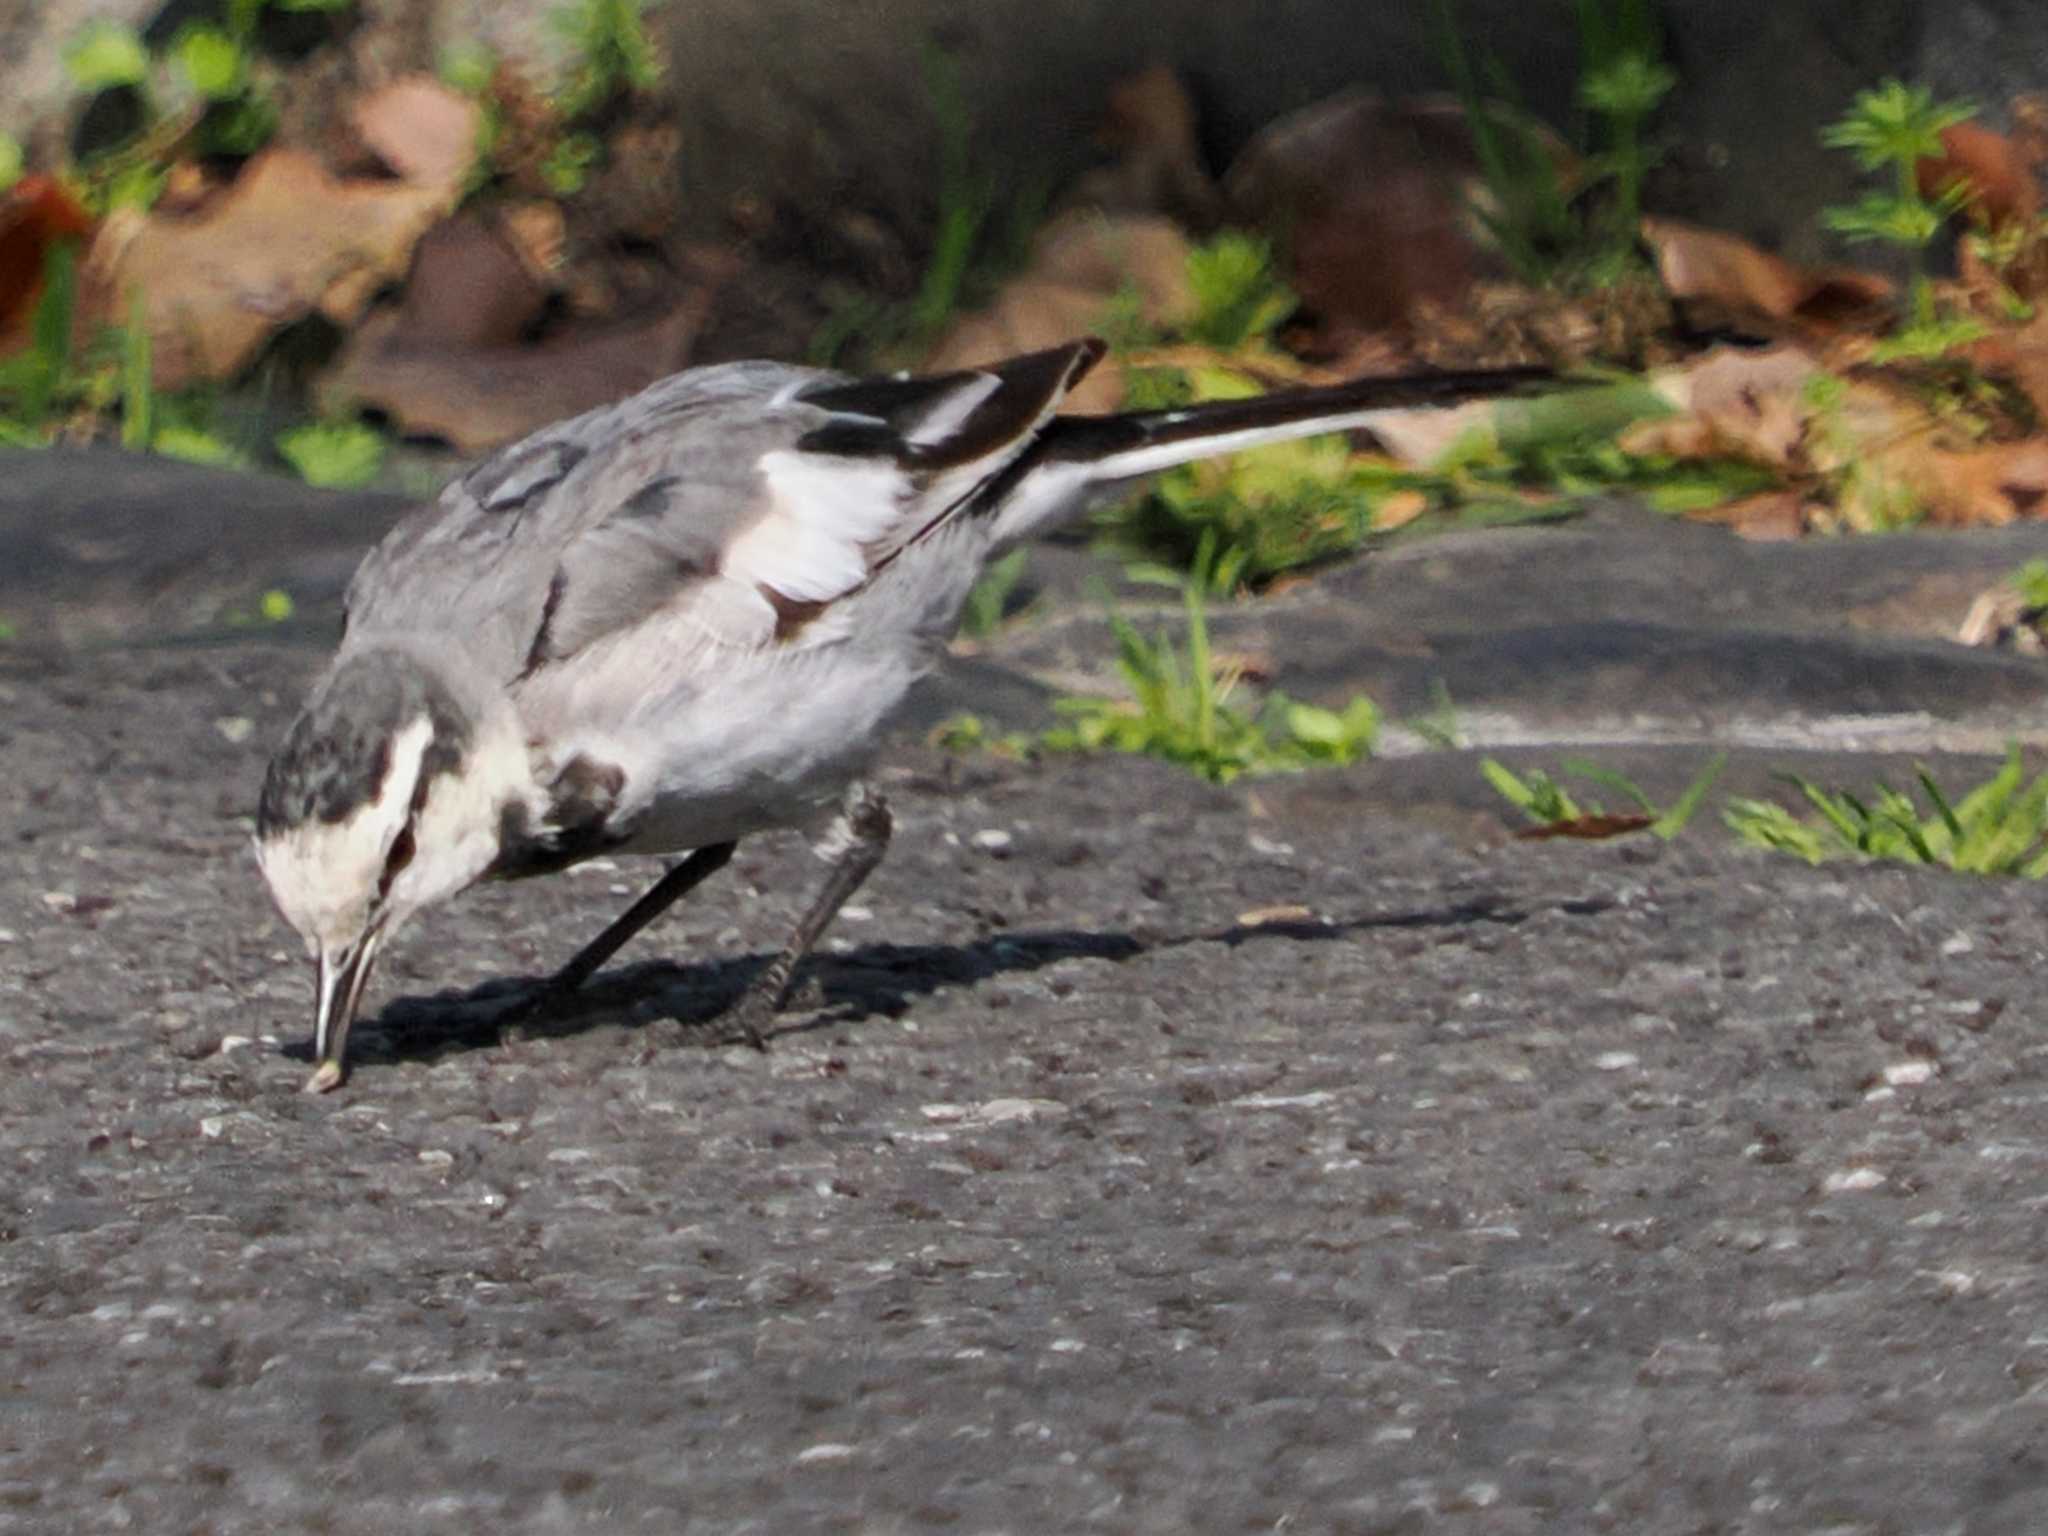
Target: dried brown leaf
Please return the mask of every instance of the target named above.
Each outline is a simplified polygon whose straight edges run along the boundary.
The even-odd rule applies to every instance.
[[[1589,840],[1601,840],[1645,830],[1654,824],[1655,818],[1638,812],[1588,815],[1518,830],[1515,835],[1518,840],[1538,841],[1562,838]]]
[[[1456,308],[1476,278],[1499,272],[1498,258],[1476,237],[1466,195],[1477,184],[1479,165],[1463,110],[1449,97],[1391,100],[1351,90],[1277,120],[1259,133],[1228,170],[1223,183],[1233,217],[1284,239],[1290,255],[1289,279],[1308,307],[1330,325],[1370,330],[1407,326],[1418,305],[1428,302]],[[1560,165],[1570,159],[1559,145]]]
[[[1662,218],[1645,218],[1642,235],[1655,254],[1661,280],[1673,300],[1710,302],[1736,315],[1758,316],[1777,322],[1797,321],[1825,332],[1840,329],[1888,304],[1894,291],[1888,280],[1847,267],[1803,268],[1734,235]]]
[[[1429,497],[1420,490],[1409,488],[1393,492],[1375,507],[1371,519],[1371,526],[1375,532],[1385,532],[1400,528],[1414,521],[1428,510]]]
[[[364,146],[402,180],[425,186],[454,187],[465,181],[478,149],[479,118],[474,102],[428,75],[403,76],[359,98],[349,110],[349,124]]]
[[[1968,190],[1965,211],[1974,222],[1993,227],[2036,218],[2041,208],[2041,190],[2036,175],[2040,148],[2022,136],[2008,136],[1973,120],[1950,125],[1941,132],[1942,156],[1918,161],[1916,177],[1922,196],[1935,197],[1959,182]]]
[[[500,229],[481,218],[469,214],[441,221],[418,242],[406,283],[400,320],[407,335],[415,344],[467,348],[516,343],[540,317],[547,301],[547,291]]]
[[[1186,271],[1188,239],[1173,222],[1158,217],[1110,217],[1078,212],[1056,219],[1038,236],[1028,268],[1004,287],[988,308],[960,317],[923,359],[924,368],[939,371],[983,365],[1011,355],[1055,346],[1100,327],[1126,284],[1136,292],[1139,312],[1148,323],[1169,328],[1193,309]],[[1062,409],[1086,413],[1113,410],[1122,402],[1121,375],[1112,362],[1095,369],[1064,401]]]
[[[1879,466],[1909,487],[1923,504],[1928,522],[1946,526],[1997,526],[2048,515],[2048,440],[2030,439],[1966,450],[1952,450],[1924,444],[1904,444],[1878,456]]]
[[[30,319],[40,296],[47,253],[53,242],[85,236],[93,231],[92,215],[53,177],[32,175],[21,178],[0,200],[0,355],[16,350],[26,339]]]
[[[1807,532],[1807,496],[1799,490],[1787,489],[1764,492],[1691,513],[1692,520],[1724,526],[1745,539],[1758,542],[1773,542],[1797,539]]]
[[[407,434],[443,439],[466,453],[480,453],[557,420],[617,400],[686,365],[720,283],[730,269],[709,264],[700,284],[664,312],[632,322],[581,323],[535,345],[507,344],[461,347],[413,334],[399,309],[380,310],[356,332],[319,392],[326,408],[371,407],[382,411]]]
[[[1652,385],[1683,414],[1640,423],[1626,430],[1618,440],[1625,451],[1638,455],[1663,454],[1679,458],[1731,457],[1791,472],[1804,471],[1812,411],[1805,399],[1806,385],[1821,367],[1810,353],[1792,345],[1759,350],[1721,346],[1684,365],[1655,374]]]
[[[104,319],[119,318],[130,290],[142,292],[153,346],[156,384],[166,388],[233,377],[278,329],[317,310],[344,328],[356,322],[377,287],[403,273],[416,241],[457,198],[456,185],[336,179],[316,159],[294,148],[271,148],[251,159],[234,182],[195,216],[146,214],[138,225],[102,233],[90,256],[91,311]]]
[[[1422,469],[1433,464],[1468,431],[1491,420],[1497,403],[1489,400],[1475,400],[1447,408],[1420,408],[1376,413],[1367,432],[1396,463]]]

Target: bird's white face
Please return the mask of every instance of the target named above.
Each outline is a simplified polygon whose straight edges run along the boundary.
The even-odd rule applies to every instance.
[[[520,805],[531,823],[539,814],[525,743],[509,710],[480,722],[442,712],[440,732],[431,714],[415,714],[389,733],[364,732],[347,716],[303,720],[271,768],[278,795],[257,842],[257,859],[279,910],[303,938],[316,968],[316,1069],[306,1088],[319,1093],[343,1080],[347,1038],[379,949],[413,913],[451,898],[484,875],[499,854],[508,806]]]
[[[337,821],[311,817],[271,831],[257,842],[258,862],[280,911],[302,937],[316,966],[316,1073],[308,1089],[322,1090],[340,1083],[346,1038],[381,943],[415,907],[398,890],[399,878],[414,861],[421,771],[434,728],[423,716],[405,725],[389,742],[385,771],[374,793]]]

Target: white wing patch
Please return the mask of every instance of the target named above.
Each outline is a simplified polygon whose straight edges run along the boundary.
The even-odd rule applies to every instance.
[[[1226,455],[1269,444],[1367,427],[1374,419],[1396,408],[1382,407],[1350,411],[1193,438],[1182,438],[1147,444],[1089,462],[1089,480],[1110,481],[1149,475],[1184,463]]]
[[[903,439],[914,446],[927,447],[944,441],[953,435],[969,417],[1001,387],[1002,379],[993,373],[980,373],[943,397]]]
[[[892,463],[859,461],[786,449],[764,454],[758,463],[768,489],[769,510],[720,553],[720,574],[751,585],[759,584],[795,601],[826,601],[858,588],[869,576],[865,546],[883,538],[903,520],[913,498],[913,486],[902,469]]]

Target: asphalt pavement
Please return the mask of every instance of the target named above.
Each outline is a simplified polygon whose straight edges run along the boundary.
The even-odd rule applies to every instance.
[[[2048,1530],[2047,1038],[2038,981],[2048,940],[2038,887],[1893,866],[1806,865],[1737,847],[1708,814],[1675,843],[1513,841],[1467,750],[1219,788],[1146,760],[948,758],[907,729],[883,765],[899,828],[890,857],[810,967],[768,1055],[726,1041],[718,1022],[817,878],[800,844],[767,838],[623,955],[579,1006],[508,1039],[496,1022],[505,989],[560,962],[659,871],[639,860],[473,893],[406,932],[379,971],[347,1088],[306,1098],[309,968],[263,894],[248,847],[261,766],[320,659],[317,635],[224,625],[171,570],[124,643],[117,570],[41,596],[50,615],[102,607],[63,644],[17,643],[0,662],[0,1170],[0,1532],[1250,1532],[1995,1536]],[[2017,660],[1945,646],[1926,603],[1856,602],[1912,621],[1830,620],[1825,576],[1808,576],[1805,621],[1671,607],[1658,622],[1791,655],[1804,632],[1869,647],[1824,697],[1797,660],[1757,672],[1749,709],[1653,654],[1610,655],[1599,696],[1540,648],[1507,647],[1512,688],[1474,714],[1536,762],[1583,742],[1679,783],[1719,732],[1764,720],[1730,774],[1759,786],[1808,718],[1837,775],[2025,733],[2037,700]],[[927,699],[927,717],[968,698],[1028,714],[1094,621],[1042,612]],[[1387,554],[1243,617],[1287,663],[1292,628],[1420,554]],[[1472,656],[1484,540],[1469,585],[1399,620],[1445,655]],[[1518,633],[1597,623],[1597,581],[1550,618],[1526,604],[1498,616]],[[1941,555],[1955,596],[2014,554],[2003,537]],[[291,579],[289,548],[205,577],[210,592]],[[1950,671],[1886,671],[1902,645]]]

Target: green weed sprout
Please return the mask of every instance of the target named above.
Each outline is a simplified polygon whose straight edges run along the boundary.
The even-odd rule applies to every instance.
[[[1729,826],[1747,843],[1800,857],[1810,863],[1846,856],[1934,865],[1965,873],[2040,878],[2048,873],[2048,773],[2027,782],[2018,745],[2012,746],[2004,766],[1990,779],[1952,803],[1924,766],[1916,769],[1916,780],[1931,809],[1924,815],[1913,797],[1880,784],[1868,799],[1843,791],[1826,791],[1801,776],[1786,776],[1818,813],[1816,818],[1801,818],[1777,803],[1746,799],[1731,800],[1724,813]]]
[[[2027,609],[2048,611],[2048,560],[2032,560],[2023,565],[2010,579]]]
[[[1937,103],[1926,88],[1891,79],[1858,94],[1845,116],[1821,132],[1824,145],[1849,151],[1865,171],[1889,177],[1891,185],[1867,192],[1857,203],[1823,209],[1823,225],[1853,242],[1880,241],[1906,253],[1911,273],[1909,311],[1903,327],[1872,350],[1872,361],[1936,360],[1985,334],[1985,327],[1973,318],[1941,314],[1926,269],[1926,248],[1967,199],[1967,186],[1955,182],[1931,199],[1921,195],[1916,174],[1920,161],[1942,156],[1942,131],[1975,115],[1975,105],[1962,101]]]
[[[1677,75],[1660,61],[1661,46],[1649,0],[1616,0],[1611,9],[1605,0],[1580,0],[1577,7],[1582,71],[1577,94],[1579,104],[1594,114],[1598,142],[1594,168],[1596,175],[1611,182],[1613,193],[1610,222],[1587,269],[1595,284],[1616,282],[1635,264],[1636,241],[1641,219],[1641,187],[1660,155],[1644,138],[1645,125],[1677,83]]]
[[[1715,754],[1668,807],[1659,807],[1638,784],[1619,773],[1582,758],[1567,759],[1561,771],[1590,781],[1623,796],[1633,809],[1615,813],[1590,798],[1577,798],[1541,768],[1520,776],[1491,756],[1481,761],[1481,773],[1493,789],[1525,815],[1535,832],[1568,833],[1576,829],[1590,829],[1596,836],[1643,829],[1668,842],[1688,826],[1725,764],[1725,754]],[[1618,823],[1602,828],[1599,823]]]
[[[1457,26],[1452,0],[1437,0],[1438,51],[1464,113],[1487,192],[1487,203],[1472,210],[1518,279],[1529,286],[1606,287],[1641,267],[1637,246],[1643,180],[1658,158],[1643,129],[1678,79],[1660,60],[1661,46],[1651,0],[1579,0],[1576,9],[1580,46],[1579,104],[1593,114],[1594,149],[1587,163],[1588,185],[1612,183],[1606,212],[1590,211],[1585,200],[1571,196],[1546,138],[1520,108],[1514,82],[1496,58],[1485,59],[1485,91]]]
[[[1109,616],[1117,644],[1118,667],[1131,698],[1064,697],[1054,704],[1067,723],[1043,734],[1039,744],[1048,751],[1139,753],[1175,762],[1214,782],[1227,783],[1243,775],[1293,771],[1313,766],[1349,764],[1369,754],[1378,732],[1380,715],[1370,700],[1360,695],[1339,712],[1273,694],[1257,715],[1233,703],[1241,672],[1214,657],[1206,622],[1206,583],[1197,577],[1183,583],[1186,651],[1163,633],[1148,638],[1118,613]],[[1197,561],[1198,571],[1214,561],[1213,543],[1206,543]]]
[[[385,440],[375,429],[359,421],[303,424],[280,433],[274,442],[279,452],[307,483],[317,487],[350,489],[365,485],[375,478],[384,458]]]
[[[1266,341],[1296,307],[1297,299],[1276,273],[1271,245],[1264,237],[1228,230],[1190,249],[1185,264],[1195,311],[1181,328],[1188,341],[1227,351]]]
[[[621,97],[651,89],[660,81],[661,62],[643,23],[648,0],[574,0],[549,12],[548,23],[569,49],[570,57],[566,77],[555,93],[556,105],[566,120],[586,119],[601,113]]]
[[[1185,644],[1163,632],[1147,637],[1118,612],[1109,613],[1117,648],[1117,667],[1129,697],[1065,696],[1053,701],[1062,723],[1042,733],[997,733],[973,714],[953,717],[933,733],[936,744],[954,751],[986,750],[1019,757],[1039,752],[1126,753],[1157,757],[1180,765],[1213,782],[1228,783],[1240,777],[1354,763],[1371,752],[1381,716],[1369,698],[1355,697],[1343,709],[1329,709],[1273,693],[1255,714],[1235,700],[1241,671],[1213,654],[1207,625],[1206,582],[1198,577],[1181,582]],[[1200,553],[1204,568],[1214,561],[1213,544]]]

